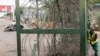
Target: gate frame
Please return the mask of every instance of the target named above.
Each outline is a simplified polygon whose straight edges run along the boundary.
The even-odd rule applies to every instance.
[[[30,34],[34,33],[39,34],[80,34],[80,56],[86,56],[87,52],[86,48],[87,49],[86,43],[87,43],[86,39],[87,40],[86,38],[87,34],[86,35],[87,31],[87,21],[88,17],[87,14],[88,16],[87,11],[87,0],[79,0],[80,4],[80,28],[78,29],[21,29],[20,26],[20,15],[19,4],[19,0],[15,0],[16,10],[15,8],[16,22],[17,38],[17,55],[20,56],[21,56],[21,37],[20,39],[22,33],[23,34]]]

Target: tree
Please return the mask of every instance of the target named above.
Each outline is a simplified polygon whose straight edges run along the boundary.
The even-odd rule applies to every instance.
[[[54,0],[47,6],[49,10],[49,14],[47,20],[51,21],[52,23],[53,21],[53,28],[79,28],[79,13],[80,15],[79,10],[79,0]],[[62,38],[62,42],[58,45],[57,44],[53,44],[50,48],[49,52],[48,50],[48,55],[51,56],[55,56],[53,55],[58,56],[80,56],[80,36],[77,34],[60,34]],[[56,41],[55,39],[54,41]],[[77,49],[77,53],[76,51]]]
[[[14,13],[9,13],[11,12],[8,13],[4,16],[9,16],[11,21],[13,14]]]
[[[96,3],[100,3],[100,0],[95,0],[94,3],[95,4]]]
[[[88,0],[88,7],[91,11],[93,9],[93,5],[94,1],[92,0]]]
[[[93,5],[98,4],[96,3],[100,3],[100,0],[88,0],[88,15],[89,13],[88,18],[89,16],[88,20],[89,20],[88,22],[89,24],[88,23],[89,27],[88,25],[89,29],[90,27],[91,26],[92,28],[96,28],[95,27],[96,22],[92,24],[92,23],[95,19],[96,21],[96,18],[93,13]],[[91,25],[90,24],[89,26],[90,23]]]

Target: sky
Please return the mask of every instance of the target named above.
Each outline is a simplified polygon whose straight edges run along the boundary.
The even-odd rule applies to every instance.
[[[15,0],[0,0],[0,5],[11,5],[12,6],[12,14],[14,12],[14,9],[15,9]],[[31,3],[29,3],[29,0],[19,0],[20,6],[23,6],[24,5],[27,4],[27,6],[30,6],[31,5]],[[7,14],[3,12],[0,12],[0,17],[3,16],[4,14]],[[39,7],[41,7],[41,5]],[[31,0],[32,1],[32,0]],[[33,1],[34,1],[34,0]]]
[[[13,7],[12,10],[13,12],[15,5],[15,0],[0,0],[0,5],[11,5]],[[25,5],[23,4],[27,3],[28,0],[18,0],[20,1],[20,5]],[[0,16],[4,15],[6,13],[0,12]]]

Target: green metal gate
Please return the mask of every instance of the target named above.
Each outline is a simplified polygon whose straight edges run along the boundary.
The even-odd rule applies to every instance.
[[[87,14],[87,0],[80,0],[80,27],[76,29],[61,29],[63,28],[59,29],[39,29],[41,28],[33,29],[21,29],[20,26],[20,15],[19,4],[19,0],[16,0],[16,11],[15,9],[16,13],[16,22],[17,26],[16,24],[17,28],[16,26],[17,30],[17,50],[18,54],[17,52],[18,56],[22,56],[21,53],[22,55],[21,48],[21,34],[37,34],[38,38],[40,36],[40,34],[54,34],[54,36],[57,34],[79,34],[80,36],[80,56],[86,56],[87,51],[86,48],[87,50],[86,45],[86,38],[87,24],[87,17],[88,19]],[[37,42],[38,44],[39,40],[37,38]],[[37,44],[37,48],[40,46]]]

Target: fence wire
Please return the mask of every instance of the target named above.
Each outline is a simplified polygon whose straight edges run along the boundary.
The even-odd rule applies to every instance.
[[[33,29],[39,27],[37,28],[46,29],[60,29],[64,28],[66,29],[70,28],[72,29],[81,27],[79,25],[80,22],[79,21],[80,14],[79,9],[79,0],[37,0],[38,3],[38,7],[36,7],[37,3],[36,5],[36,0],[33,1],[29,1],[26,5],[29,3],[31,4],[27,6],[24,6],[22,9],[23,12],[21,16],[21,20],[22,20],[26,27],[26,28],[30,29],[31,28]],[[36,44],[37,47],[35,52],[34,51],[35,55],[36,56],[80,56],[80,35],[78,34],[55,34],[51,33],[53,34],[27,34],[23,37],[22,38],[22,56],[32,56],[33,50],[35,50],[34,48],[34,44]],[[39,39],[39,44],[38,42]],[[38,41],[37,39],[38,37]]]
[[[39,43],[39,52],[38,54],[38,49],[36,46],[36,50],[34,50],[34,46],[36,43],[37,45],[37,39],[38,35],[36,34],[24,34],[26,35],[22,34],[21,36],[22,36],[21,40],[22,39],[21,41],[22,45],[21,50],[22,48],[22,56],[32,56],[33,52],[34,51],[36,52],[34,52],[36,56],[38,56],[39,53],[39,56],[80,56],[80,38],[75,38],[76,34],[58,34],[54,36],[54,34],[40,34],[39,41],[38,45]],[[77,37],[79,37],[79,34],[77,34]],[[67,36],[65,39],[64,36],[67,35]],[[72,37],[70,39],[70,35],[74,37]]]

